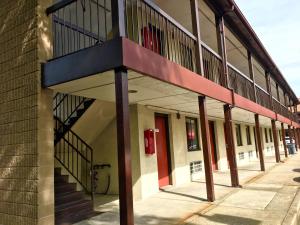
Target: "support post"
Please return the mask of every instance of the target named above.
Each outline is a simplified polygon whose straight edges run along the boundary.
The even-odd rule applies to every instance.
[[[250,51],[249,50],[247,51],[248,55],[248,63],[249,67],[250,77],[252,80],[253,91],[254,95],[254,99],[257,104],[257,96],[255,82],[255,76],[253,67],[252,56]]]
[[[276,122],[275,120],[271,120],[272,129],[273,137],[275,152],[275,156],[277,164],[279,161],[280,163],[280,156],[279,147],[278,136],[276,126]]]
[[[200,118],[201,130],[202,140],[203,154],[205,169],[206,186],[207,194],[207,200],[211,202],[215,201],[214,185],[212,169],[211,154],[211,148],[209,128],[207,112],[206,105],[206,97],[204,96],[199,96],[198,98],[199,110]]]
[[[230,105],[226,104],[224,106],[225,130],[226,129],[225,135],[226,141],[226,146],[227,158],[229,163],[231,178],[231,183],[233,187],[237,187],[240,186],[239,183],[238,173],[236,160],[236,156],[234,140],[233,134],[232,115],[231,109],[232,111],[232,109]]]
[[[190,0],[192,25],[193,33],[196,38],[197,38],[197,42],[195,51],[196,65],[196,70],[200,75],[204,76],[203,60],[201,43],[200,28],[199,9],[198,4],[198,0]]]
[[[258,114],[255,114],[255,122],[256,136],[257,144],[259,155],[261,171],[265,171],[264,156],[262,142],[260,129],[259,116]]]
[[[288,132],[290,144],[291,144],[294,142],[292,141],[293,139],[292,135],[293,137],[291,127],[292,126],[288,125]]]
[[[286,133],[285,132],[284,125],[285,124],[281,123],[281,133],[283,142],[285,157],[287,158],[288,157],[288,153],[285,139]]]
[[[227,62],[226,42],[225,37],[225,29],[224,20],[223,16],[216,16],[217,30],[218,43],[219,53],[222,57],[222,64],[223,70],[222,68],[223,82],[223,86],[229,88],[229,82]]]
[[[125,4],[124,0],[111,0],[111,4],[112,20],[112,29],[113,37],[125,37],[126,35],[126,28],[125,23],[126,25],[125,10]]]
[[[115,70],[115,83],[116,105],[117,138],[118,158],[119,194],[120,216],[120,225],[133,225],[134,223],[133,207],[132,186],[131,156],[129,119],[130,117],[129,113],[128,90],[128,77],[127,70],[123,68],[119,68]]]
[[[296,132],[295,127],[293,127],[293,131],[295,142],[295,146],[297,152],[298,150],[298,145],[299,147],[298,138]]]

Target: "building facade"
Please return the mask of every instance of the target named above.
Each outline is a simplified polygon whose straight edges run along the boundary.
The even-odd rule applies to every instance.
[[[96,195],[119,195],[120,207],[120,224],[133,224],[133,202],[150,196],[169,186],[180,186],[205,176],[208,201],[215,201],[213,176],[215,171],[230,171],[232,187],[239,187],[238,169],[255,161],[260,161],[260,170],[265,171],[265,157],[280,163],[282,157],[289,157],[285,141],[286,135],[294,140],[299,148],[299,120],[296,113],[299,100],[233,0],[214,1],[206,0],[63,0],[57,1],[39,0],[9,1],[5,0],[0,3],[0,69],[2,102],[0,112],[1,137],[0,158],[0,224],[10,225],[21,224],[59,224],[75,222],[93,215],[93,200]]]

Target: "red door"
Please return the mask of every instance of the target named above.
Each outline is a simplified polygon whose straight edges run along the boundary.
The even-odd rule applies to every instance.
[[[157,132],[156,133],[156,143],[157,159],[158,171],[159,187],[163,187],[169,185],[170,185],[169,170],[168,149],[168,134],[167,136],[168,122],[167,117],[156,115],[155,118],[155,128],[159,131]]]
[[[211,151],[212,165],[212,169],[214,170],[218,170],[217,159],[216,147],[215,136],[215,132],[214,123],[213,121],[209,121],[209,129],[210,135]]]

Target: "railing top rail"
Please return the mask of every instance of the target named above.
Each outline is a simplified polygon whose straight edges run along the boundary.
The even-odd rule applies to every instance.
[[[230,68],[231,66],[231,70],[232,69],[242,76],[243,77],[252,83],[253,83],[253,80],[252,80],[243,73],[238,69],[234,66],[228,62],[227,63],[227,64]]]
[[[73,3],[74,2],[78,0],[62,0],[54,4],[46,9],[46,14],[49,15],[53,13],[62,8],[63,8],[68,5]]]
[[[203,47],[211,53],[216,57],[221,60],[222,60],[222,57],[211,48],[206,44],[202,41],[201,42],[201,46]]]
[[[269,93],[260,86],[257,84],[254,85],[266,94],[269,95]]]
[[[158,12],[158,13],[164,17],[175,26],[185,33],[186,34],[191,38],[196,41],[197,41],[197,38],[189,31],[185,28],[173,18],[168,14],[164,11],[157,5],[151,1],[149,0],[142,0],[142,1],[154,10]]]
[[[83,140],[75,133],[70,129],[66,132],[69,132],[73,135],[80,141],[85,145],[86,145],[86,146],[89,150],[93,151],[92,147],[90,146]],[[57,117],[55,115],[55,118],[65,129],[66,127],[62,121]]]

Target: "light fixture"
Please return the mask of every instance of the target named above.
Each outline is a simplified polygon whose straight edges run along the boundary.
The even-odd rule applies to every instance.
[[[128,90],[129,95],[130,94],[133,94],[139,92],[136,90]]]

